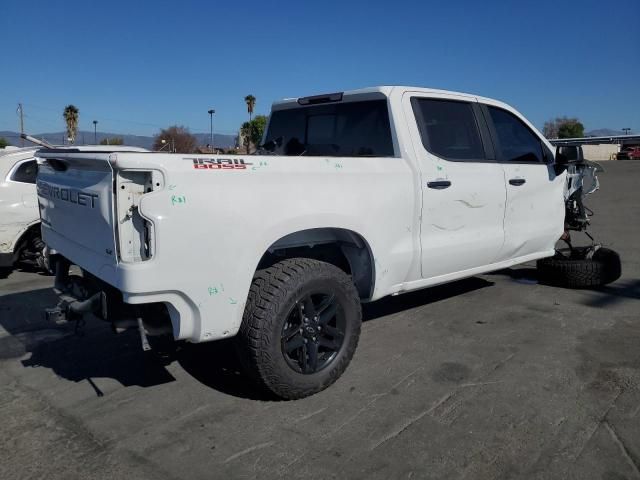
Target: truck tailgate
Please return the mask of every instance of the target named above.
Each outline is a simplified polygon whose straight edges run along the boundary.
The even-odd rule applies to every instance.
[[[43,238],[46,244],[71,259],[91,253],[94,258],[113,264],[117,262],[114,227],[113,187],[114,183],[113,171],[108,153],[92,153],[86,152],[74,154],[66,153],[57,157],[54,150],[41,154],[37,183]]]

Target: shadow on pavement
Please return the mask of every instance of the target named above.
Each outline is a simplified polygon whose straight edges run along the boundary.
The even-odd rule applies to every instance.
[[[585,305],[598,308],[607,307],[613,304],[625,302],[629,299],[634,300],[640,300],[640,279],[635,279],[637,280],[619,281],[614,283],[600,288],[595,291],[606,294],[590,299],[584,303]]]
[[[56,298],[50,288],[0,296],[0,325],[11,335],[0,337],[0,358],[19,358],[30,352],[30,357],[22,360],[22,366],[50,368],[57,376],[75,382],[89,381],[99,397],[103,393],[92,383],[92,378],[112,378],[124,386],[134,386],[150,387],[175,380],[162,362],[141,350],[138,332],[134,330],[117,335],[112,332],[108,324],[97,319],[88,320],[81,336],[74,334],[74,324],[55,325],[44,320],[41,315],[42,309],[55,304]],[[183,344],[172,357],[168,358],[168,363],[175,361],[190,375],[203,384],[220,392],[239,397],[260,400],[274,400],[273,396],[256,388],[247,375],[243,373],[233,345],[233,339],[195,345]],[[475,277],[469,279],[384,299],[364,305],[364,321],[371,321],[384,316],[426,305],[493,285],[490,281]]]
[[[426,305],[494,285],[493,282],[477,277],[474,277],[454,282],[396,296],[386,297],[377,301],[369,303],[363,305],[363,321],[368,321],[417,307]]]
[[[58,325],[45,321],[41,315],[43,308],[56,304],[56,295],[48,288],[0,296],[0,326],[11,335],[0,336],[0,359],[19,358],[30,353],[30,357],[20,362],[26,367],[42,367],[51,369],[56,375],[74,382],[89,381],[98,395],[102,395],[91,379],[100,377],[113,378],[125,386],[136,385],[146,387],[169,382],[175,380],[163,365],[147,360],[140,347],[139,334],[133,330],[116,336],[107,324],[97,319],[87,321],[86,327],[80,336],[75,333],[75,324]]]

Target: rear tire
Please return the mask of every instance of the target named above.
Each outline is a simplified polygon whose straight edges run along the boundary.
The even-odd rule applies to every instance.
[[[539,279],[545,283],[556,286],[571,288],[592,288],[602,286],[613,282],[621,276],[621,263],[619,255],[613,250],[602,247],[595,251],[591,258],[570,258],[562,250],[553,257],[538,260],[537,265]]]
[[[328,387],[340,377],[350,362],[357,346],[361,325],[361,306],[357,291],[350,277],[332,264],[305,258],[294,258],[284,260],[256,273],[250,289],[241,327],[237,337],[240,360],[247,371],[259,385],[283,399],[298,399],[314,394]]]

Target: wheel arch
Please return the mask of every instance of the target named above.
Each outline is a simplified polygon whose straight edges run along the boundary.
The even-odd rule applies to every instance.
[[[351,275],[361,299],[366,300],[372,297],[375,285],[375,264],[373,252],[370,245],[362,235],[350,229],[335,227],[320,227],[301,230],[284,235],[272,243],[263,254],[258,263],[257,269],[265,268],[283,259],[297,257],[310,258],[325,261],[334,265]]]
[[[17,234],[15,234],[13,242],[11,246],[11,252],[13,256],[13,262],[17,261],[20,255],[20,252],[24,247],[26,243],[36,233],[40,236],[40,227],[41,223],[39,219],[29,223],[23,224]]]

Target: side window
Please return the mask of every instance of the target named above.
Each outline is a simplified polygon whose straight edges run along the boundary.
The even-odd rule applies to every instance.
[[[10,179],[17,182],[29,183],[36,184],[37,166],[37,162],[34,160],[23,162],[15,171]]]
[[[489,106],[488,108],[496,131],[498,144],[502,154],[501,160],[509,162],[537,162],[544,163],[544,158],[541,140],[519,119],[511,113],[499,108]]]
[[[414,114],[420,131],[422,142],[426,150],[440,157],[450,160],[459,160],[476,161],[486,159],[481,138],[472,105],[468,102],[414,97],[412,103]]]

